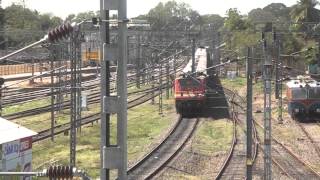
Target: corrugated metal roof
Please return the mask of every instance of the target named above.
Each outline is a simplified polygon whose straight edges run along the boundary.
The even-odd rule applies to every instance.
[[[23,138],[32,136],[37,134],[37,133],[24,127],[9,121],[0,117],[0,144],[6,143],[9,142]]]

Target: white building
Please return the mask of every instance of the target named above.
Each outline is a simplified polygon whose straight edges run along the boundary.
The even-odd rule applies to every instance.
[[[0,119],[0,171],[5,172],[3,171],[8,171],[27,172],[32,171],[32,165],[31,167],[32,157],[32,136],[36,135],[37,133],[19,125],[1,118]],[[32,179],[27,177],[22,177],[18,179],[25,180]],[[5,179],[4,177],[0,177],[0,180]]]

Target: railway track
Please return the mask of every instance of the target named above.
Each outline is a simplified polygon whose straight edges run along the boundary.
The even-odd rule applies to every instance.
[[[320,175],[308,164],[304,161],[297,155],[289,149],[282,143],[277,139],[274,137],[272,137],[272,158],[273,164],[275,164],[288,178],[295,179],[319,179]],[[263,126],[261,125],[256,121],[255,120],[255,124],[263,130]]]
[[[175,126],[162,142],[149,153],[142,159],[135,164],[135,165],[128,169],[128,179],[150,179],[158,174],[182,149],[188,141],[192,136],[200,120],[195,118],[191,119],[185,118],[180,118]]]
[[[3,103],[1,103],[5,106],[16,105],[26,102],[34,100],[38,98],[43,98],[51,96],[51,92],[49,88],[48,87],[39,87],[37,88],[22,88],[4,89],[3,98],[2,97]],[[82,79],[87,81],[83,83],[84,89],[91,89],[95,87],[99,87],[100,83],[100,80],[95,78],[97,77],[94,75],[95,76],[85,77]],[[128,78],[128,87],[131,87],[135,85],[135,81],[136,74],[131,74]],[[179,62],[177,65],[176,69],[179,69],[183,66],[183,62]],[[166,77],[164,68],[162,74],[162,77]],[[109,81],[114,84],[116,80],[114,78]],[[66,81],[67,86],[66,87],[70,86],[70,81]],[[157,74],[155,78],[159,78],[159,73],[158,75]],[[172,75],[173,69],[169,71]],[[39,91],[39,88],[47,88],[49,89],[40,89]],[[58,84],[53,85],[58,87]]]
[[[9,95],[6,93],[2,100],[3,100],[3,105],[6,106],[10,106],[17,105],[28,102],[33,101],[37,99],[43,99],[47,97],[50,97],[52,94],[50,89],[44,89],[40,90],[36,88],[33,90],[27,89],[27,91],[22,90]],[[83,83],[83,87],[85,90],[89,90],[96,91],[98,92],[100,84],[100,80],[98,79],[93,79],[95,80],[90,80]],[[133,78],[134,76],[135,78],[135,74],[134,74],[129,77],[128,78],[128,88],[135,86],[136,84]],[[116,91],[115,87],[116,86],[112,85],[110,86],[115,88],[113,88],[109,89],[112,91]],[[69,84],[64,91],[68,93],[70,92],[68,89]],[[164,72],[162,76],[163,79],[166,76]],[[115,83],[115,79],[111,80],[111,83]],[[54,92],[54,96],[58,93],[62,93],[60,92]],[[180,68],[181,65],[180,65],[176,68]],[[157,75],[156,78],[160,78]],[[173,73],[173,70],[170,72]]]
[[[142,96],[140,96],[128,102],[128,109],[130,109],[146,102],[159,95],[159,92],[154,94],[152,93],[148,93]],[[81,123],[81,126],[84,125],[100,120],[101,117],[101,113],[96,113],[82,118],[79,120],[77,121]],[[52,136],[51,132],[51,128],[48,128],[48,129],[38,132],[39,133],[35,136],[33,136],[33,142],[36,142],[44,140]],[[54,127],[54,135],[56,135],[66,132],[64,131],[70,130],[70,122],[68,122]]]
[[[9,96],[5,96],[5,98],[3,98],[3,105],[6,106],[10,106],[17,105],[28,102],[29,101],[33,101],[37,99],[42,99],[48,97],[50,97],[52,94],[50,89],[43,89],[45,90],[40,90],[22,93],[17,94]],[[98,83],[92,84],[87,83],[83,85],[83,88],[87,90],[93,90],[98,88],[99,86],[99,84]],[[57,95],[59,93],[68,93],[70,92],[68,89],[71,88],[67,86],[65,89],[60,92],[54,92],[53,95]]]
[[[50,97],[52,94],[50,89],[47,89],[39,90],[35,88],[36,90],[33,91],[23,92],[8,96],[5,96],[3,99],[3,105],[6,106],[10,106],[17,105],[38,99],[42,99],[48,97]],[[83,89],[85,90],[96,91],[96,92],[100,89],[98,89],[100,86],[100,80],[98,79],[96,79],[91,81],[83,83]],[[62,92],[54,92],[53,95],[55,95],[59,93],[64,93],[69,94],[70,92],[70,87],[68,84]],[[132,87],[136,84],[134,82],[130,82],[129,84],[128,82],[128,88]],[[116,89],[112,88],[110,89],[113,91]]]
[[[245,119],[246,121],[245,113],[243,105],[245,102],[243,98],[231,90],[226,88],[222,88],[228,97],[231,108],[231,115],[233,123],[233,137],[231,145],[227,156],[224,162],[216,176],[215,179],[246,179],[246,142]],[[257,155],[258,150],[258,146],[256,137],[257,137],[255,126],[253,126],[253,140],[254,138],[253,147],[253,162],[255,162]]]
[[[287,177],[293,179],[319,179],[320,177],[320,176],[310,165],[305,162],[282,143],[277,139],[273,137],[272,138],[272,153],[273,155],[272,160],[274,165],[278,167],[281,172]],[[259,134],[255,127],[254,130],[255,137],[254,138],[256,142],[255,143],[255,153],[254,157],[256,157],[257,153],[257,148],[259,148],[262,153],[264,152],[262,147],[260,138],[261,134],[259,136]],[[241,109],[244,109],[244,107],[241,107],[241,102],[232,102],[236,105]],[[263,128],[258,122],[254,120],[254,125],[260,127],[262,130]],[[243,104],[245,102],[243,98],[240,98]],[[239,165],[245,166],[245,160],[244,162]],[[230,152],[234,151],[236,149],[231,149]],[[238,178],[245,178],[245,176],[241,176],[243,177],[237,177]],[[225,90],[230,93],[230,90],[226,89]],[[225,172],[230,172],[227,168]],[[239,166],[235,166],[235,168],[239,168]],[[224,179],[223,175],[220,179]],[[232,175],[235,173],[229,173]],[[230,179],[228,176],[228,178],[225,179]],[[304,132],[308,133],[307,131]],[[245,168],[244,171],[242,172],[245,172]],[[232,180],[235,176],[233,178],[231,177]],[[228,153],[231,154],[233,153]]]
[[[296,122],[294,123],[301,129],[303,133],[308,139],[311,143],[315,150],[318,156],[319,158],[320,156],[320,148],[316,141],[315,140],[310,133],[306,130],[305,125],[304,123],[300,123],[294,120],[292,120]]]
[[[45,106],[28,110],[20,112],[14,113],[7,115],[1,116],[8,120],[12,120],[35,115],[38,115],[42,113],[51,112],[52,110],[52,106],[50,105],[46,105],[48,106]],[[101,97],[100,91],[96,93],[94,93],[88,96],[88,105],[96,103],[100,103]],[[153,89],[139,90],[135,92],[129,93],[128,93],[129,95],[138,94],[143,93],[141,92],[152,93],[158,91],[158,87]],[[68,101],[64,101],[61,106],[64,108],[62,109],[69,109],[70,107],[70,102]],[[58,104],[54,104],[55,111],[56,110],[58,110]],[[167,87],[164,84],[163,89]]]

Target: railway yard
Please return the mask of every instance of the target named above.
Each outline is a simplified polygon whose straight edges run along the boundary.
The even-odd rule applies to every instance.
[[[291,7],[281,3],[272,3],[262,9],[254,9],[246,15],[241,15],[237,8],[229,9],[225,17],[213,14],[201,15],[187,4],[174,1],[161,2],[147,14],[131,19],[127,18],[127,0],[111,1],[101,0],[100,11],[70,16],[56,25],[47,23],[46,29],[35,33],[20,32],[33,38],[19,41],[9,33],[0,36],[0,64],[0,180],[15,179],[100,179],[140,180],[145,179],[173,180],[178,179],[320,179],[320,56],[319,23],[320,11],[315,7],[320,4],[317,0],[299,1]],[[2,10],[0,0],[0,8],[6,15],[4,32],[9,31],[12,8],[33,12],[23,6],[14,4]],[[306,6],[306,17],[300,17],[303,11]],[[115,9],[118,14],[111,14]]]

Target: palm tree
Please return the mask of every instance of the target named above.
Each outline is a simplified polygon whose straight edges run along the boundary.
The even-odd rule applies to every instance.
[[[297,4],[292,7],[292,10],[290,14],[292,18],[296,23],[309,22],[319,22],[319,10],[314,7],[320,3],[316,0],[299,0]]]
[[[320,3],[316,0],[299,0],[296,5],[293,6],[291,11],[290,13],[292,21],[297,24],[292,25],[292,30],[296,30],[301,31],[305,33],[305,35],[303,35],[304,39],[307,40],[315,36],[314,32],[315,33],[311,26],[305,23],[307,22],[311,22],[316,23],[320,22],[320,11],[314,7]]]

